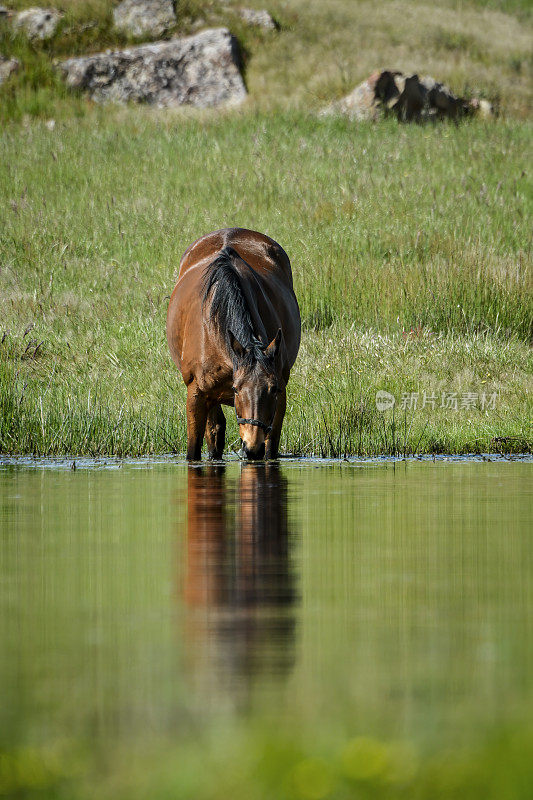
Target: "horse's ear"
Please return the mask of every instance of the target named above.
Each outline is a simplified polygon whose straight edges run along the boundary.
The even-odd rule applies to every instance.
[[[238,357],[243,357],[245,353],[245,349],[239,341],[230,330],[230,344],[233,351]]]
[[[280,347],[282,335],[282,330],[279,328],[275,337],[270,343],[266,349],[266,354],[276,362],[280,352]]]

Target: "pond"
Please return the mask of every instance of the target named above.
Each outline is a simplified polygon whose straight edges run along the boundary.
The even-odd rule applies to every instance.
[[[83,751],[83,768],[114,772],[99,759],[102,752],[121,752],[124,773],[132,754],[179,745],[192,755],[194,741],[208,753],[208,739],[240,735],[233,758],[267,730],[306,741],[299,749],[342,748],[349,741],[406,742],[419,754],[476,746],[483,736],[525,729],[533,711],[533,651],[531,633],[533,540],[533,463],[528,459],[310,462],[284,460],[277,464],[187,465],[177,460],[77,462],[6,461],[0,468],[0,687],[0,747],[9,754],[59,746],[61,752]],[[323,792],[290,788],[279,778],[289,795],[322,797],[334,790],[327,780]],[[50,784],[69,779],[64,770],[47,768]],[[279,772],[284,755],[272,758]]]

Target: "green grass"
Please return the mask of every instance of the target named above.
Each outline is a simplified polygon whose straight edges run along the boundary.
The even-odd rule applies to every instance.
[[[460,127],[401,127],[391,121],[377,127],[295,113],[245,111],[221,116],[124,110],[119,114],[100,109],[87,120],[60,122],[50,131],[42,123],[4,128],[0,141],[0,295],[2,323],[0,353],[0,453],[134,454],[185,451],[184,388],[165,346],[165,313],[183,250],[202,233],[232,224],[259,229],[279,240],[291,257],[304,328],[302,348],[289,385],[289,406],[282,439],[284,452],[326,455],[429,452],[475,452],[531,449],[532,300],[529,165],[531,161],[531,128],[528,122],[475,123]],[[495,409],[440,409],[441,392],[498,394]],[[376,412],[375,394],[380,388],[396,394],[396,412]],[[420,392],[418,407],[402,410],[398,405],[403,392]],[[434,407],[421,408],[423,392],[439,395]],[[228,444],[236,438],[236,425],[229,414]]]
[[[527,119],[533,102],[531,45],[533,24],[530,0],[442,0],[436,3],[407,0],[376,3],[371,0],[306,0],[272,1],[251,0],[246,4],[261,8],[266,5],[280,25],[279,32],[265,32],[246,26],[230,8],[241,4],[235,0],[229,7],[216,0],[179,0],[177,24],[167,36],[186,34],[203,27],[227,25],[240,40],[244,56],[246,81],[250,94],[248,105],[255,109],[318,109],[350,91],[377,68],[390,68],[429,74],[449,84],[457,94],[484,96],[496,102],[504,115]],[[0,22],[0,53],[18,58],[22,69],[0,88],[0,122],[38,116],[62,119],[74,114],[92,116],[93,104],[68,91],[53,68],[53,60],[125,45],[129,41],[112,27],[112,4],[101,0],[48,0],[66,13],[54,38],[50,42],[28,44],[22,36],[13,36],[9,22]],[[10,5],[17,9],[34,4],[34,0],[14,0]]]
[[[527,731],[502,732],[497,736],[483,738],[477,747],[420,753],[408,742],[386,741],[360,736],[344,741],[316,731],[314,739],[299,732],[281,732],[268,726],[250,731],[236,725],[220,728],[215,725],[209,738],[192,737],[179,744],[158,740],[136,752],[131,745],[122,753],[114,748],[97,758],[89,758],[83,747],[74,748],[61,740],[44,748],[24,748],[4,754],[0,762],[0,793],[13,797],[37,797],[47,800],[66,798],[81,800],[92,797],[134,800],[138,798],[217,800],[231,796],[237,800],[257,800],[274,797],[280,800],[347,800],[370,797],[380,800],[402,800],[409,797],[418,800],[454,800],[459,797],[469,800],[529,800],[533,783],[531,735]]]
[[[530,215],[531,125],[526,120],[432,128],[401,128],[391,121],[377,127],[316,118],[311,112],[345,93],[379,65],[429,73],[449,82],[455,90],[498,99],[505,116],[526,117],[531,101],[531,11],[529,2],[446,2],[425,5],[414,0],[391,3],[303,0],[269,4],[281,31],[265,34],[248,28],[218,2],[180,2],[177,25],[168,35],[190,32],[201,19],[205,25],[228,24],[242,42],[249,99],[241,113],[202,114],[99,107],[67,89],[52,64],[59,57],[126,45],[129,41],[112,27],[111,5],[100,0],[51,2],[66,13],[54,39],[32,44],[0,22],[0,52],[20,59],[21,70],[0,88],[1,149],[0,184],[0,284],[2,316],[0,355],[0,452],[119,454],[183,451],[185,447],[184,391],[166,350],[164,331],[166,303],[174,283],[182,250],[201,233],[231,224],[267,231],[286,248],[292,259],[304,328],[303,346],[292,378],[282,446],[285,451],[325,455],[530,449],[532,304]],[[495,409],[422,408],[423,393],[498,394]],[[382,388],[399,399],[394,412],[377,413],[374,394]],[[418,408],[401,409],[400,398],[405,392],[419,392]],[[228,443],[237,438],[235,423],[230,420]],[[13,8],[31,6],[30,0],[15,0]],[[51,131],[38,120],[54,119]]]
[[[0,122],[19,121],[34,117],[49,117],[67,119],[73,115],[91,117],[94,111],[94,104],[81,94],[68,89],[56,66],[56,62],[69,57],[140,44],[151,39],[130,37],[114,28],[112,10],[114,4],[99,1],[79,2],[50,2],[49,6],[56,7],[64,13],[54,36],[46,41],[29,41],[23,33],[14,32],[10,19],[0,19],[0,55],[18,59],[20,67],[10,79],[0,86]],[[165,33],[164,39],[191,34],[196,30],[210,26],[229,25],[241,44],[241,53],[245,64],[251,51],[269,41],[269,35],[255,28],[249,28],[233,13],[217,3],[198,0],[179,0],[176,24]],[[9,6],[18,10],[35,4],[26,0],[19,0]]]

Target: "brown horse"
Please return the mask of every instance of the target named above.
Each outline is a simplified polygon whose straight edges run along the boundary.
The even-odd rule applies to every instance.
[[[187,388],[187,459],[199,460],[205,434],[210,458],[220,459],[224,448],[226,423],[221,404],[235,407],[244,454],[251,459],[277,459],[282,425],[286,407],[286,386],[299,349],[301,325],[298,305],[294,292],[289,258],[280,245],[266,235],[245,229],[231,228],[209,233],[191,245],[181,259],[178,280],[170,300],[167,315],[167,339],[172,357],[180,370]]]

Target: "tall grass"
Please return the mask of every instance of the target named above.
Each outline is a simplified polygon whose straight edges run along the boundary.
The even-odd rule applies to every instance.
[[[5,128],[0,141],[0,340],[0,452],[116,454],[183,451],[185,446],[184,394],[180,377],[168,355],[164,332],[166,307],[183,249],[201,233],[231,224],[260,229],[280,241],[291,257],[304,327],[303,346],[289,385],[289,409],[282,442],[285,451],[331,455],[389,452],[455,452],[531,448],[530,416],[532,305],[530,216],[531,200],[527,183],[531,133],[528,123],[473,124],[467,127],[403,128],[392,122],[373,127],[297,114],[243,113],[213,117],[126,110],[112,122],[104,108],[90,121]],[[499,392],[494,411],[412,410],[377,413],[374,393],[381,388],[396,394],[433,388],[451,392]],[[228,444],[238,436],[230,418]]]

